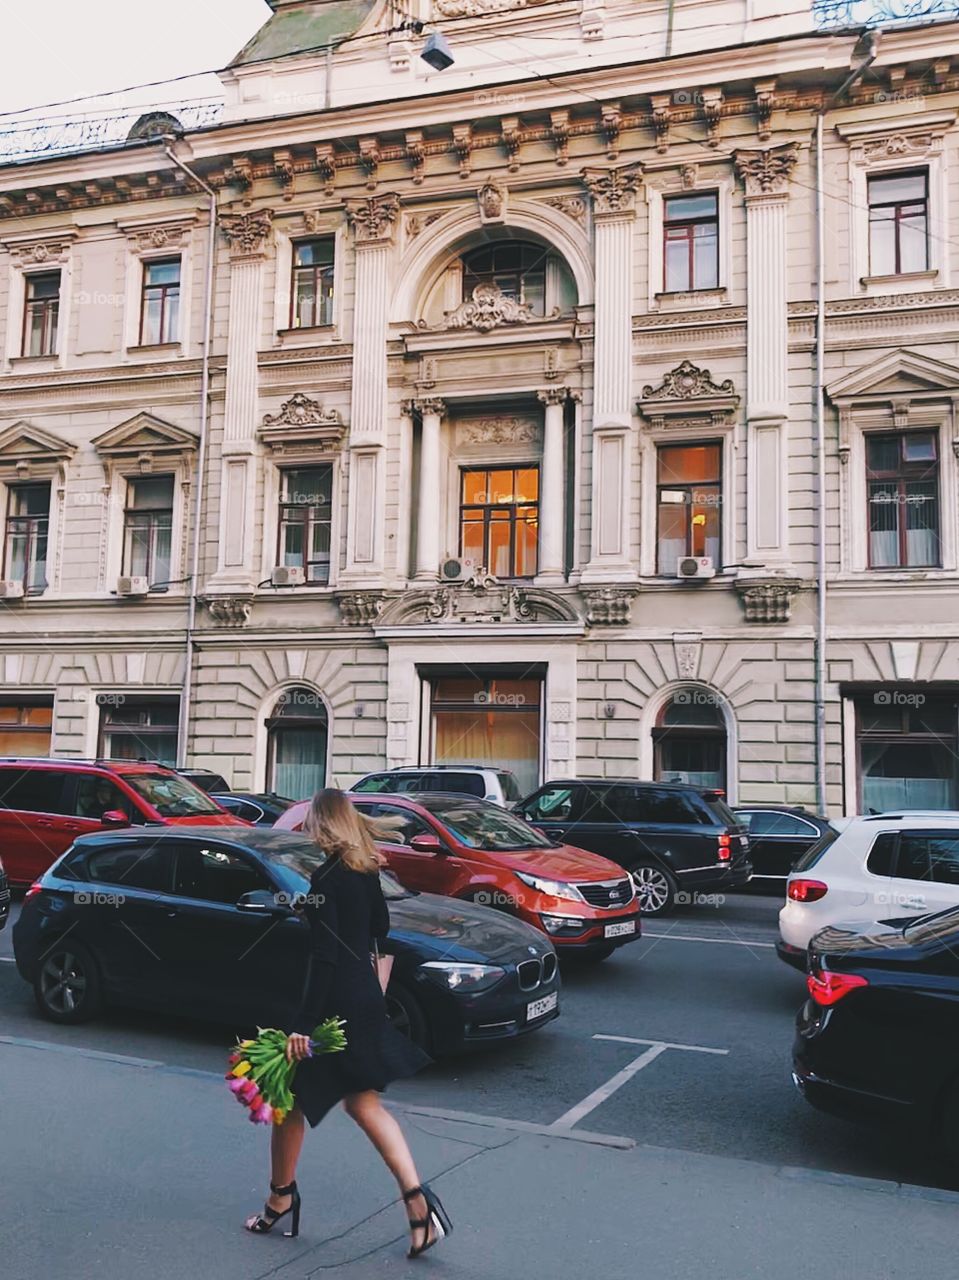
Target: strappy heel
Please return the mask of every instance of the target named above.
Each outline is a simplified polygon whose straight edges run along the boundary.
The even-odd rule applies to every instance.
[[[288,1238],[297,1238],[299,1230],[301,1199],[295,1180],[286,1186],[279,1187],[271,1182],[270,1189],[275,1196],[291,1196],[291,1204],[285,1211],[276,1211],[268,1203],[264,1205],[263,1212],[244,1223],[245,1228],[252,1233],[259,1234],[269,1233],[280,1220],[291,1214],[291,1229],[283,1234]]]
[[[404,1193],[402,1199],[407,1204],[421,1196],[427,1204],[427,1217],[419,1219],[410,1219],[409,1224],[412,1234],[419,1230],[423,1232],[424,1238],[422,1245],[411,1244],[407,1257],[413,1259],[426,1252],[442,1239],[452,1233],[452,1223],[441,1202],[428,1184],[422,1184]]]

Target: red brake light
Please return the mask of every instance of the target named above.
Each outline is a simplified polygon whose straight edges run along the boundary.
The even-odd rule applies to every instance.
[[[37,880],[28,888],[24,896],[25,900],[40,893],[42,889],[41,881]]]
[[[721,833],[718,838],[718,856],[719,860],[729,860],[731,857],[730,842],[730,837],[728,833]]]
[[[819,1006],[828,1007],[835,1004],[854,989],[869,985],[867,978],[856,974],[838,974],[825,971],[816,971],[807,977],[807,987],[812,998]]]
[[[822,898],[828,892],[828,886],[822,881],[810,879],[797,879],[789,882],[787,893],[789,899],[803,903],[816,901]]]

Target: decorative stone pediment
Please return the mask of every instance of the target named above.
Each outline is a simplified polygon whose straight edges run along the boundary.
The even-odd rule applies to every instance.
[[[48,232],[41,234],[36,233],[25,235],[7,236],[0,242],[10,254],[14,264],[22,268],[56,268],[67,261],[71,244],[78,234],[77,228],[71,228],[58,233]]]
[[[744,576],[737,579],[735,588],[740,597],[746,622],[774,624],[790,621],[792,600],[803,585],[799,578]]]
[[[253,603],[253,595],[225,596],[206,597],[203,601],[217,626],[225,628],[242,628],[249,622]]]
[[[540,422],[532,416],[503,415],[478,418],[464,418],[456,420],[455,439],[457,446],[496,445],[503,446],[526,445],[540,445],[542,430]]]
[[[721,383],[714,382],[709,370],[695,366],[688,358],[666,374],[658,387],[648,384],[644,387],[637,408],[654,429],[696,427],[720,427],[730,425],[740,401],[729,378]]]
[[[445,314],[443,327],[452,329],[471,328],[481,332],[487,332],[500,326],[531,323],[535,318],[529,307],[506,295],[493,284],[479,284],[473,289],[471,298]]]
[[[258,434],[261,440],[277,453],[300,449],[328,449],[340,447],[347,429],[338,410],[324,408],[320,402],[299,391],[283,403],[276,414],[265,416]]]
[[[92,442],[98,453],[110,461],[136,460],[143,472],[151,471],[156,463],[180,461],[195,451],[199,444],[199,437],[194,433],[158,418],[147,412],[142,412],[99,435]]]
[[[579,615],[564,597],[548,590],[505,583],[490,575],[480,572],[464,582],[405,592],[385,605],[377,618],[377,627],[453,623],[493,625],[503,623],[580,622]]]
[[[632,603],[639,590],[627,588],[601,587],[580,590],[586,606],[585,619],[590,626],[604,625],[621,626],[630,624]]]
[[[56,470],[72,457],[76,450],[76,446],[26,421],[19,421],[0,431],[0,475],[24,478],[39,474],[48,474]]]
[[[959,396],[959,367],[914,351],[905,349],[890,354],[878,361],[869,362],[833,381],[825,388],[829,397],[837,405],[854,402],[881,401],[916,396],[923,398],[951,398]]]

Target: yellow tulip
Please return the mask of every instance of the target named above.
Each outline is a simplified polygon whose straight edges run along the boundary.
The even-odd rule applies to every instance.
[[[254,1045],[255,1041],[251,1039],[240,1041],[240,1048],[245,1049],[249,1049]]]
[[[273,1120],[276,1125],[281,1125],[285,1122],[286,1114],[282,1109],[274,1108],[273,1111]]]
[[[251,1063],[247,1061],[243,1061],[235,1065],[232,1071],[233,1077],[242,1077],[251,1071]]]

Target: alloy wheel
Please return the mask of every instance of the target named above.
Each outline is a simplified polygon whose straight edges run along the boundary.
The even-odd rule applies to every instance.
[[[81,1007],[87,991],[88,979],[82,963],[71,950],[57,950],[49,957],[42,967],[40,984],[43,1000],[53,1012],[66,1015],[73,1014]]]
[[[657,867],[650,865],[643,865],[633,868],[630,873],[634,883],[641,913],[654,914],[663,910],[669,902],[671,895],[671,887],[666,874]]]
[[[409,1038],[412,1038],[411,1022],[408,1011],[402,1002],[387,993],[386,1000],[387,1017],[396,1031]]]

